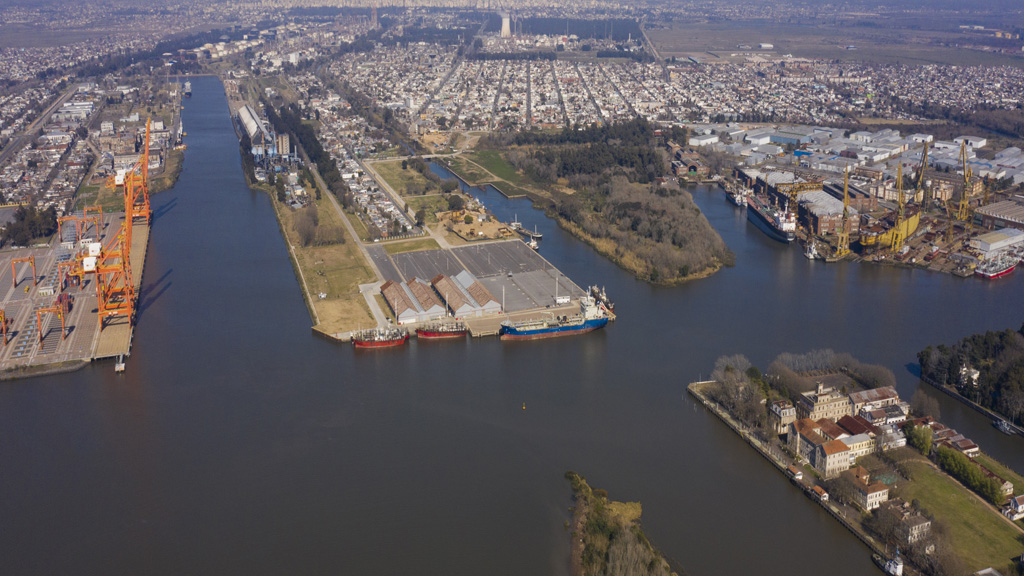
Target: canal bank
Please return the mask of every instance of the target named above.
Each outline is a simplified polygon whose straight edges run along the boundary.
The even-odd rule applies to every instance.
[[[902,396],[910,397],[920,381],[905,368],[927,344],[1006,326],[1005,311],[1016,309],[1022,277],[987,286],[914,271],[809,263],[798,251],[779,250],[720,197],[698,186],[692,195],[737,256],[737,265],[704,280],[669,289],[642,284],[575,239],[525,201],[479,193],[493,214],[544,234],[543,256],[569,277],[604,284],[621,314],[614,327],[583,337],[505,347],[494,338],[442,343],[411,342],[404,351],[367,354],[313,336],[268,196],[247,190],[223,92],[216,79],[196,78],[184,118],[190,134],[184,169],[175,188],[152,197],[156,216],[141,294],[142,313],[131,360],[122,378],[103,365],[0,387],[0,512],[13,529],[0,534],[5,570],[20,574],[101,572],[191,574],[310,572],[488,574],[503,576],[570,574],[566,470],[576,470],[596,486],[644,503],[643,530],[663,553],[693,576],[747,573],[757,565],[798,576],[863,576],[876,570],[860,542],[800,494],[766,461],[751,457],[747,444],[679,390],[679,374],[699,374],[716,358],[742,348],[757,365],[768,365],[780,352],[832,347],[894,370]],[[932,391],[941,400],[942,421],[969,436],[1017,471],[1024,469],[1020,439],[1003,436],[974,411]]]

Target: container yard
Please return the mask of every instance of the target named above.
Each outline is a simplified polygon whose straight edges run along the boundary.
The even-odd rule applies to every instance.
[[[124,220],[123,213],[104,217],[99,237],[78,239],[75,228],[61,227],[62,243],[54,239],[49,246],[0,251],[0,316],[3,320],[3,344],[0,348],[0,376],[15,376],[33,372],[106,358],[126,357],[130,351],[134,325],[128,315],[107,315],[101,331],[95,274],[84,273],[81,282],[69,273],[77,251],[95,243],[106,244],[119,231]],[[132,230],[131,271],[134,293],[139,292],[149,233],[148,225],[136,224]]]

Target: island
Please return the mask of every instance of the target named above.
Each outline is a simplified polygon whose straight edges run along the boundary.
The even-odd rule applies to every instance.
[[[677,576],[667,561],[649,541],[640,526],[641,504],[637,502],[619,502],[610,500],[606,491],[591,488],[585,478],[570,470],[565,475],[573,490],[573,518],[571,524],[572,547],[571,572],[572,576]]]

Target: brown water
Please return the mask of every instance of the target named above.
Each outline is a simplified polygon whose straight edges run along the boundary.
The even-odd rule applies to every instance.
[[[646,531],[657,546],[691,575],[762,573],[800,575],[873,573],[869,552],[726,428],[687,399],[684,386],[708,373],[718,356],[740,352],[764,367],[780,352],[829,347],[893,368],[907,397],[918,384],[906,367],[928,343],[950,342],[975,331],[1019,326],[1021,276],[994,283],[864,265],[823,265],[763,236],[717,192],[695,191],[695,198],[737,256],[737,267],[679,288],[654,288],[636,281],[518,201],[483,195],[492,211],[543,231],[542,254],[580,284],[602,283],[616,302],[620,320],[602,331],[572,339],[510,344],[493,339],[452,343],[412,343],[404,349],[360,353],[310,336],[309,320],[267,197],[246,190],[222,88],[214,78],[197,78],[183,115],[190,145],[177,187],[152,199],[156,211],[134,352],[122,377],[106,362],[73,374],[0,384],[0,572],[7,574],[101,573],[182,574],[262,573],[568,575],[569,488],[562,474],[572,468],[618,499],[643,501]],[[1000,435],[980,416],[942,397],[942,418],[1018,469],[1024,470],[1021,439]]]

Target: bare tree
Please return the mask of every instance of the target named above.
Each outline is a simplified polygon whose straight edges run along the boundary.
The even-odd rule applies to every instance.
[[[911,399],[911,409],[913,413],[922,416],[930,416],[936,420],[940,419],[940,410],[938,400],[933,397],[928,395],[922,388],[918,388],[913,395]]]

